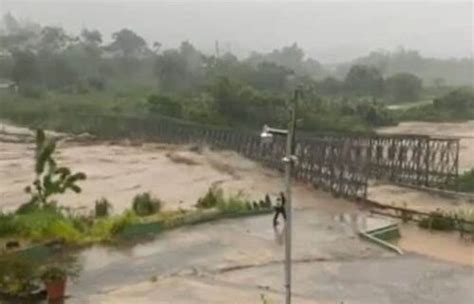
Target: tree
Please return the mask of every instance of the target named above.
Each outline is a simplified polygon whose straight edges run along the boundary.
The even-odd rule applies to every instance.
[[[435,99],[433,103],[436,108],[446,110],[455,111],[460,113],[467,112],[463,114],[466,114],[470,111],[473,111],[474,107],[474,93],[472,90],[465,88],[466,89],[460,88],[462,89],[457,89],[453,91],[440,98]]]
[[[266,62],[266,61],[259,64],[254,72],[250,75],[250,79],[249,84],[256,89],[271,91],[279,91],[284,90],[287,81],[287,77],[292,74],[292,71],[289,69],[272,62]]]
[[[412,74],[408,73],[398,73],[386,79],[385,84],[385,89],[387,94],[393,101],[398,102],[409,102],[418,100],[420,94],[422,89],[422,80],[416,76]]]
[[[160,42],[156,41],[154,42],[153,43],[153,50],[156,54],[159,53],[160,49],[161,51],[162,44]]]
[[[344,89],[344,83],[341,81],[333,77],[328,77],[324,79],[323,80],[316,83],[316,88],[319,92],[320,93],[324,95],[335,95],[343,93]]]
[[[246,121],[244,105],[241,103],[246,100],[240,99],[239,91],[241,90],[241,86],[235,82],[226,77],[222,77],[217,79],[211,88],[210,92],[214,99],[217,111],[230,120],[239,121]]]
[[[86,175],[82,172],[74,173],[67,167],[60,167],[54,159],[53,155],[56,149],[56,144],[54,141],[47,139],[43,130],[37,130],[36,135],[35,173],[37,174],[32,186],[26,186],[25,191],[31,195],[31,199],[28,204],[19,208],[25,210],[29,207],[34,206],[46,207],[55,203],[51,199],[52,196],[64,193],[69,190],[79,194],[82,190],[76,183],[86,179]]]
[[[11,74],[11,78],[20,86],[33,84],[40,81],[41,75],[36,55],[30,51],[16,51],[12,53],[13,61],[13,65]]]
[[[2,31],[0,26],[0,50],[5,50],[11,52],[17,50],[32,50],[38,42],[38,37],[41,31],[41,27],[39,25],[31,23],[21,23],[15,19],[12,15],[8,14],[3,17],[4,31]]]
[[[345,85],[347,90],[351,93],[362,96],[380,96],[383,90],[384,82],[383,78],[380,72],[376,68],[368,66],[359,65],[355,65],[351,67],[345,79]]]
[[[158,56],[155,65],[155,74],[159,79],[159,83],[160,87],[166,90],[174,90],[179,88],[186,73],[186,62],[179,51],[175,50],[165,50],[162,54]]]
[[[161,88],[170,91],[194,89],[204,84],[205,80],[205,72],[206,61],[204,55],[194,48],[192,44],[186,41],[181,43],[179,50],[174,49],[165,51],[160,55],[158,55],[155,64],[155,74],[159,79]]]
[[[111,37],[115,40],[106,48],[111,51],[116,52],[125,57],[135,57],[144,54],[147,49],[147,45],[145,40],[134,32],[128,29],[123,29],[118,32],[113,33]]]
[[[20,29],[21,31],[21,26],[19,22],[9,13],[8,13],[4,15],[2,19],[4,25],[7,33],[17,33]]]
[[[91,45],[99,46],[102,42],[102,35],[99,31],[95,30],[93,30],[83,29],[81,32],[81,37],[84,43]]]
[[[161,114],[162,115],[180,118],[183,112],[182,105],[176,100],[168,96],[158,95],[150,95],[147,100],[149,108],[149,110],[153,113]]]
[[[52,53],[60,51],[64,49],[68,43],[72,41],[72,38],[67,35],[62,28],[58,27],[53,27],[47,26],[42,29],[40,37],[39,47],[42,52]]]

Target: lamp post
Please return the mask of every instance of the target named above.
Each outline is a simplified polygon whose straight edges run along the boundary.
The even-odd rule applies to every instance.
[[[261,134],[261,138],[263,142],[271,142],[274,135],[279,136],[286,136],[286,151],[285,156],[282,160],[285,166],[285,175],[284,177],[286,201],[285,206],[286,219],[285,226],[285,274],[286,304],[291,304],[291,284],[292,280],[291,276],[292,272],[291,262],[292,258],[292,208],[291,185],[291,181],[292,169],[295,161],[297,160],[294,154],[295,150],[295,138],[296,116],[297,103],[302,91],[298,88],[294,91],[294,95],[291,101],[289,109],[290,113],[290,120],[288,124],[288,129],[278,129],[269,127],[265,125]]]

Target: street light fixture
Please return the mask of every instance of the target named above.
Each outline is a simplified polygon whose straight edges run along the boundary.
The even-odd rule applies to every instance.
[[[285,175],[284,179],[285,183],[285,194],[286,198],[285,211],[286,215],[285,230],[285,274],[286,304],[291,304],[291,267],[292,243],[291,239],[292,235],[292,215],[291,178],[293,166],[297,159],[294,154],[295,146],[296,109],[298,100],[300,97],[301,89],[297,88],[294,93],[294,97],[290,105],[290,119],[287,130],[272,128],[266,125],[264,125],[261,135],[260,135],[263,143],[270,143],[273,139],[274,135],[279,136],[286,136],[286,151],[285,156],[282,160],[285,165]]]

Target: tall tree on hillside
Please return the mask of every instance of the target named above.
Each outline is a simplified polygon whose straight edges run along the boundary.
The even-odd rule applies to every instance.
[[[92,62],[90,63],[97,65],[97,60],[100,56],[102,52],[101,43],[102,45],[102,34],[97,30],[93,30],[83,29],[80,36],[83,49],[86,53],[89,58]]]
[[[342,94],[344,90],[344,83],[340,80],[336,78],[332,77],[326,77],[326,78],[316,83],[316,88],[321,94],[328,95],[333,95]]]
[[[97,30],[89,30],[85,28],[81,32],[81,38],[83,42],[91,45],[95,45],[99,46],[102,42],[102,34]]]
[[[30,51],[24,51],[18,50],[12,53],[13,61],[13,65],[11,73],[11,77],[15,82],[21,86],[24,85],[28,85],[40,81],[41,74],[36,55]]]
[[[41,31],[39,45],[40,51],[44,53],[53,53],[61,51],[66,47],[69,42],[73,41],[73,39],[67,35],[63,29],[59,27],[55,27],[45,26]]]
[[[179,88],[182,80],[185,76],[187,67],[186,66],[186,62],[180,52],[176,50],[167,50],[157,57],[154,69],[155,74],[158,78],[160,87],[165,90],[175,90]]]
[[[355,65],[351,67],[351,68],[345,79],[345,85],[347,90],[351,93],[362,96],[379,96],[383,93],[384,80],[379,70],[374,67],[359,65]]]
[[[272,62],[261,62],[256,68],[255,72],[250,75],[249,84],[253,87],[257,89],[269,91],[276,91],[285,90],[287,79],[288,76],[293,74],[291,70],[280,65],[276,64]]]
[[[416,76],[412,74],[408,73],[398,73],[386,79],[385,84],[385,89],[387,94],[393,101],[398,102],[406,102],[415,101],[418,99],[422,89],[422,80]]]
[[[116,52],[125,57],[135,57],[141,55],[145,53],[147,49],[147,44],[145,40],[134,32],[128,29],[123,29],[119,31],[112,34],[113,42],[106,48],[111,51]]]

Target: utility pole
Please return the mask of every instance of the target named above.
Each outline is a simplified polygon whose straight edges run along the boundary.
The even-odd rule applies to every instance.
[[[285,225],[285,272],[286,304],[291,304],[291,297],[292,291],[291,287],[292,279],[292,200],[291,185],[292,171],[295,159],[295,138],[296,116],[296,108],[300,93],[297,88],[294,93],[294,96],[290,104],[290,119],[288,129],[288,134],[286,140],[286,155],[284,159],[285,165],[285,193],[286,199],[285,210],[287,218]]]
[[[295,140],[296,118],[297,107],[298,101],[301,96],[301,89],[297,88],[294,92],[294,95],[290,102],[289,106],[290,118],[287,130],[281,129],[271,128],[265,125],[261,134],[262,141],[267,142],[272,141],[273,136],[286,136],[286,152],[283,161],[285,165],[285,174],[284,178],[285,190],[285,211],[286,215],[285,230],[285,284],[286,304],[291,304],[291,297],[292,293],[291,289],[292,275],[292,196],[291,187],[292,171],[294,164],[297,160],[295,154]]]

